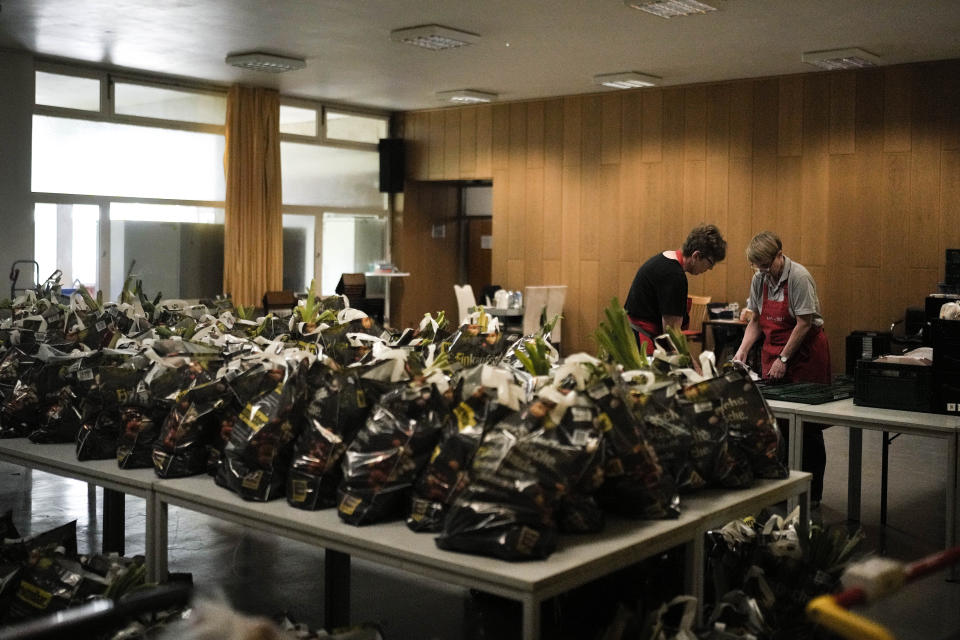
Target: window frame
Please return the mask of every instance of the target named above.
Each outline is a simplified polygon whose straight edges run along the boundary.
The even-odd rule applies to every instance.
[[[36,104],[34,95],[33,115],[38,115],[225,135],[226,125],[215,125],[115,113],[114,85],[119,82],[164,89],[174,89],[212,95],[226,95],[229,87],[209,82],[193,82],[177,78],[114,70],[36,57],[33,71],[94,79],[100,81],[100,109],[96,111]],[[101,288],[107,290],[111,277],[109,212],[111,203],[128,203],[193,206],[225,209],[225,201],[218,201],[40,192],[32,192],[33,203],[71,204],[92,204],[100,207],[98,278]],[[378,144],[329,138],[326,134],[326,113],[328,109],[342,113],[384,119],[388,137],[394,126],[394,112],[385,110],[280,94],[280,104],[316,110],[317,132],[315,136],[281,133],[280,141],[373,152],[378,152]],[[385,221],[386,260],[391,259],[394,194],[385,194],[383,207],[308,205],[282,205],[282,214],[312,215],[315,219],[314,256],[314,279],[322,282],[322,240],[323,218],[326,213],[341,213],[376,217]]]

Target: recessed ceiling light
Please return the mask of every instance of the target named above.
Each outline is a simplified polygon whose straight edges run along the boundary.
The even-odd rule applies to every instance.
[[[467,89],[446,91],[436,93],[437,98],[441,101],[446,102],[452,102],[462,104],[485,103],[491,102],[497,98],[498,94]]]
[[[391,40],[433,50],[439,50],[455,48],[476,43],[480,39],[480,35],[434,24],[429,24],[391,31]]]
[[[632,71],[617,73],[594,75],[594,83],[612,88],[623,89],[627,89],[657,86],[662,78],[655,76]]]
[[[696,0],[623,0],[627,6],[644,11],[663,18],[668,18],[684,16],[695,14],[701,14],[717,10],[717,8]]]
[[[306,68],[306,60],[261,52],[251,52],[240,54],[231,54],[226,57],[225,62],[233,66],[249,70],[273,73],[279,73]]]
[[[801,61],[826,70],[854,69],[878,66],[882,60],[877,56],[861,49],[854,48],[810,52],[803,52]]]

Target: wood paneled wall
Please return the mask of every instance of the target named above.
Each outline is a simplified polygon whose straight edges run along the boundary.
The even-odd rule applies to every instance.
[[[564,319],[565,351],[596,351],[591,336],[603,307],[615,296],[623,301],[638,265],[656,252],[680,246],[690,228],[702,221],[718,224],[728,241],[728,258],[708,274],[690,279],[690,293],[710,295],[716,301],[745,301],[752,272],[742,252],[753,233],[771,228],[782,237],[786,254],[808,267],[817,282],[837,372],[844,368],[843,338],[854,329],[884,329],[923,299],[943,278],[945,248],[960,247],[960,60],[847,72],[817,73],[712,84],[570,96],[547,100],[410,112],[403,115],[408,177],[404,223],[394,234],[395,247],[404,253],[426,244],[416,220],[441,218],[442,198],[427,197],[438,181],[493,178],[493,281],[507,288],[562,283],[569,287]],[[430,267],[428,280],[409,279],[400,318],[407,322],[438,306],[456,279]],[[432,250],[416,264],[445,264]]]

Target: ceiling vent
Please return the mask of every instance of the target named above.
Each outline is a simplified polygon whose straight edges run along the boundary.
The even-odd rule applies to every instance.
[[[881,61],[879,57],[861,49],[854,48],[810,52],[802,53],[802,62],[827,70],[856,69],[878,66]]]
[[[479,41],[480,35],[434,24],[391,30],[391,40],[432,50],[442,50],[456,48],[473,44]]]
[[[228,55],[224,61],[228,64],[240,68],[248,70],[271,73],[281,73],[305,68],[306,64],[305,60],[261,52],[249,52],[251,53],[234,54]]]
[[[596,84],[618,89],[628,89],[657,86],[662,78],[633,71],[617,73],[594,75],[594,82]]]
[[[460,89],[462,90],[445,91],[435,93],[439,101],[446,102],[451,102],[459,104],[468,104],[487,103],[497,99],[498,94],[468,89]]]
[[[666,19],[716,11],[717,7],[695,0],[624,0],[625,5]]]

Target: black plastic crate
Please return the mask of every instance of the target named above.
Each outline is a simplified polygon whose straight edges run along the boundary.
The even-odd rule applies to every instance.
[[[929,366],[879,361],[859,360],[856,365],[854,397],[854,404],[863,406],[910,411],[933,412],[933,368]]]
[[[934,410],[940,413],[953,414],[960,414],[960,320],[931,320],[933,355],[934,392]]]
[[[856,363],[861,359],[872,360],[880,356],[892,353],[891,348],[892,336],[891,332],[863,331],[854,331],[847,336],[845,345],[846,357],[846,376],[855,376]]]

